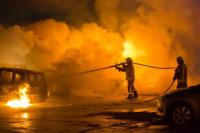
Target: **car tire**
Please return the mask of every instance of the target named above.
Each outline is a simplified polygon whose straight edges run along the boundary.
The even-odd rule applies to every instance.
[[[178,104],[176,104],[172,109],[170,114],[170,118],[173,123],[178,126],[185,126],[190,124],[193,120],[193,112],[190,106],[186,104],[182,103]]]

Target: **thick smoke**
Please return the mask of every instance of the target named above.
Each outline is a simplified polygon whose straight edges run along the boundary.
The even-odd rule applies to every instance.
[[[65,0],[61,1],[51,1],[47,7],[43,8],[45,2],[34,1],[33,8],[38,6],[39,12],[59,12],[63,16],[79,23],[79,27],[67,22],[62,18],[63,21],[51,19],[42,20],[22,26],[13,26],[7,27],[0,25],[0,62],[2,66],[19,66],[44,71],[46,74],[51,87],[50,88],[51,92],[66,95],[77,93],[88,93],[86,94],[99,93],[104,94],[114,92],[119,93],[126,93],[124,75],[113,69],[81,76],[69,76],[74,73],[109,65],[122,61],[128,56],[132,57],[134,61],[142,63],[160,66],[176,66],[176,58],[179,54],[184,57],[189,69],[189,78],[190,84],[197,83],[200,71],[199,66],[199,44],[200,40],[198,36],[200,32],[199,27],[199,19],[198,15],[200,11],[198,8],[199,3],[198,0],[189,1],[187,0],[164,1],[152,0],[121,0],[105,1],[99,0],[93,1],[93,6],[91,1],[83,2],[78,4],[80,10],[77,12],[70,8],[73,2],[69,0],[68,5],[58,6],[67,1]],[[170,70],[164,71],[140,67],[136,66],[136,86],[141,93],[157,92],[166,88],[171,81],[174,71]],[[85,22],[85,17],[79,16],[80,12],[92,20],[94,22]],[[59,10],[53,10],[57,6]]]
[[[108,1],[105,2],[99,1],[96,2],[97,11],[100,17],[101,23],[102,24],[109,29],[118,31],[122,34],[125,39],[130,41],[133,45],[133,49],[137,50],[134,52],[141,56],[136,56],[136,54],[132,54],[132,57],[134,57],[135,61],[146,62],[144,63],[166,66],[175,65],[175,60],[178,55],[180,55],[184,57],[188,65],[189,71],[189,80],[190,84],[198,83],[199,65],[198,55],[199,41],[200,41],[198,36],[199,32],[199,19],[198,15],[200,11],[198,7],[200,3],[198,0],[186,1],[188,0],[178,0],[172,1],[168,0],[164,1],[152,0],[151,1],[147,0],[114,0],[114,2]],[[167,86],[171,79],[169,78],[173,76],[173,72],[169,71],[165,73],[157,71],[145,70],[138,69],[138,82],[144,86],[152,86],[151,90],[155,90],[152,88],[161,88],[162,85]],[[158,79],[165,79],[158,84]],[[146,73],[148,73],[149,79],[146,78]],[[156,74],[158,76],[151,76]]]
[[[59,93],[65,95],[69,95],[71,91],[76,92],[86,93],[103,92],[109,92],[111,88],[110,87],[114,86],[119,79],[118,76],[110,75],[104,72],[96,73],[85,76],[71,76],[72,74],[86,70],[100,67],[104,66],[111,65],[120,59],[122,49],[123,49],[121,45],[123,40],[120,35],[116,33],[110,32],[94,23],[83,24],[79,29],[74,27],[70,28],[66,23],[53,20],[49,19],[50,20],[45,20],[29,25],[25,27],[14,26],[10,28],[4,28],[2,25],[1,44],[1,60],[1,64],[8,66],[18,65],[18,67],[23,67],[30,68],[36,70],[44,71],[47,75],[48,80],[50,84],[50,88],[53,93]]]

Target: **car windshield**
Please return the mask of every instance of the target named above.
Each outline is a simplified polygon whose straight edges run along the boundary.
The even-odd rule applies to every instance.
[[[21,69],[23,70],[18,69],[6,68],[2,68],[0,71],[0,81],[3,85],[5,82],[5,84],[9,83],[7,84],[19,84],[25,82],[27,82],[33,85],[39,85],[43,83],[45,83],[45,79],[43,74],[38,72],[33,72],[26,70],[28,71]]]
[[[8,71],[2,71],[1,74],[1,81],[4,82],[12,82],[13,74],[12,72]]]

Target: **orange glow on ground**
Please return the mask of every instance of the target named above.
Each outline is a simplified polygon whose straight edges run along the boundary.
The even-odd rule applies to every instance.
[[[7,102],[6,105],[13,108],[28,108],[31,104],[30,105],[30,100],[28,94],[27,94],[29,86],[28,84],[25,84],[25,86],[21,88],[20,87],[18,94],[19,92],[19,99],[14,99]]]

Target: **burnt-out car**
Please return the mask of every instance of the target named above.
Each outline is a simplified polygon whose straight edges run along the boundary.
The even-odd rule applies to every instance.
[[[179,126],[184,126],[190,124],[193,120],[198,119],[200,119],[200,85],[195,86],[189,87],[188,88],[180,90],[173,91],[166,94],[160,97],[158,103],[158,114],[162,116],[166,119],[169,120],[175,124]]]
[[[25,85],[23,84],[28,84],[29,86],[28,94],[31,96],[29,97],[35,100],[45,100],[47,97],[48,90],[47,89],[47,85],[45,77],[43,73],[29,70],[25,69],[15,68],[0,68],[0,94],[1,100],[5,100],[11,93],[18,90],[20,86]]]

